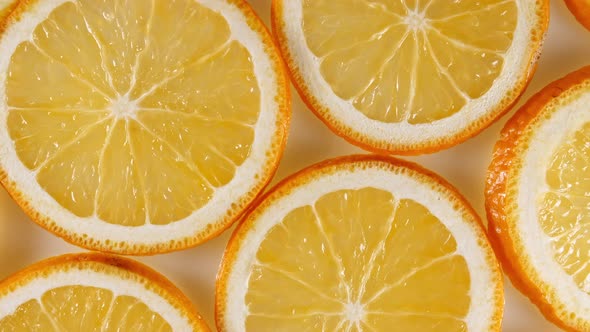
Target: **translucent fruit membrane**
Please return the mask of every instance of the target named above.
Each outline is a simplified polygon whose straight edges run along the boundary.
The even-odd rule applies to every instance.
[[[319,58],[321,74],[337,96],[351,102],[356,109],[372,119],[388,123],[407,122],[414,124],[426,123],[449,117],[463,108],[467,101],[481,97],[489,90],[502,71],[505,55],[512,44],[518,13],[516,0],[489,0],[485,1],[463,0],[374,0],[370,1],[352,0],[341,1],[327,0],[303,0],[303,28],[308,47]]]
[[[94,287],[76,286],[66,286],[47,291],[40,299],[33,299],[19,306],[13,314],[0,319],[0,330],[17,332],[34,331],[52,332],[65,331],[159,331],[163,332],[172,331],[171,327],[159,314],[152,311],[143,303],[136,298],[129,296],[116,296],[109,290]]]
[[[587,123],[564,142],[554,154],[546,175],[546,180],[550,191],[544,192],[540,198],[539,222],[543,230],[551,239],[555,259],[560,264],[567,274],[571,275],[578,286],[584,291],[590,294],[590,123]]]
[[[412,200],[394,198],[391,193],[373,188],[355,190],[342,190],[325,195],[311,205],[298,208],[292,211],[267,234],[257,253],[246,296],[248,311],[246,325],[247,331],[275,331],[279,326],[281,331],[389,331],[393,327],[400,331],[463,331],[467,329],[464,319],[470,308],[470,277],[465,259],[456,252],[456,241],[447,228],[423,206]]]
[[[209,201],[217,188],[227,185],[233,179],[236,169],[249,157],[260,106],[260,93],[249,53],[240,43],[231,40],[229,26],[221,15],[190,0],[77,0],[61,4],[34,31],[32,38],[19,44],[11,59],[6,87],[9,131],[19,158],[33,173],[40,186],[63,206],[79,217],[95,216],[109,223],[133,226],[170,223],[186,217]]]

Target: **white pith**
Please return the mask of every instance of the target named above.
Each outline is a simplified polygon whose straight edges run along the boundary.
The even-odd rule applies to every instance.
[[[4,296],[0,300],[0,318],[13,314],[19,306],[33,299],[39,300],[44,293],[55,288],[66,286],[82,286],[95,287],[105,289],[112,291],[114,297],[121,296],[131,296],[137,298],[153,311],[159,314],[163,319],[167,321],[174,331],[188,331],[192,330],[192,324],[184,317],[166,300],[157,294],[147,289],[146,285],[134,280],[126,279],[113,275],[105,273],[101,273],[88,269],[82,269],[72,268],[67,271],[54,271],[46,276],[34,279]]]
[[[539,26],[539,18],[537,14],[540,10],[537,1],[527,0],[515,0],[518,8],[518,22],[514,33],[512,45],[504,56],[504,68],[488,92],[478,99],[470,99],[460,111],[446,118],[429,123],[419,124],[411,124],[407,122],[389,123],[371,119],[357,110],[349,100],[344,100],[337,96],[323,77],[320,70],[321,60],[311,52],[306,43],[302,25],[302,0],[280,0],[283,9],[279,20],[283,25],[288,49],[297,71],[300,73],[309,91],[321,106],[326,108],[334,119],[329,121],[334,125],[340,127],[379,143],[381,147],[390,144],[398,146],[409,146],[455,136],[481,121],[501,104],[507,93],[511,91],[529,75],[530,63],[535,52],[531,47],[535,27]],[[419,24],[420,20],[409,18],[413,24]]]
[[[97,217],[80,218],[66,210],[37,184],[34,172],[25,167],[16,154],[15,147],[6,129],[8,112],[6,101],[6,82],[7,72],[10,62],[10,56],[0,56],[0,127],[5,129],[0,131],[0,164],[7,174],[8,181],[14,182],[16,189],[24,195],[23,200],[29,203],[30,207],[54,221],[67,232],[78,234],[86,234],[91,238],[99,241],[124,242],[130,246],[163,244],[173,240],[183,239],[205,231],[209,225],[220,222],[236,202],[247,194],[263,180],[259,177],[273,160],[269,153],[277,127],[277,94],[278,78],[272,60],[265,49],[265,45],[259,33],[251,29],[243,12],[234,5],[222,0],[195,0],[200,4],[220,13],[226,18],[231,30],[231,39],[239,41],[250,53],[260,90],[261,106],[259,118],[255,126],[255,135],[250,155],[242,165],[236,168],[235,177],[226,185],[216,189],[211,200],[207,204],[184,219],[165,225],[155,225],[149,224],[139,227],[129,227],[105,223]],[[0,52],[5,55],[13,54],[18,44],[32,37],[32,33],[36,26],[48,17],[49,13],[57,7],[73,0],[44,0],[32,3],[17,23],[11,24],[0,39]]]
[[[130,100],[129,96],[125,95],[117,97],[116,99],[111,100],[111,104],[108,109],[112,112],[112,116],[119,118],[136,118],[136,113],[139,108],[136,100]]]
[[[403,23],[407,25],[410,30],[416,31],[424,29],[427,25],[427,23],[425,19],[425,16],[423,12],[418,12],[412,11],[404,18]]]
[[[586,321],[590,321],[590,295],[579,288],[573,279],[554,258],[555,253],[551,245],[551,239],[543,230],[538,221],[538,216],[542,195],[550,191],[546,181],[546,173],[552,157],[563,142],[586,123],[590,122],[590,113],[587,108],[590,103],[590,92],[586,92],[573,100],[567,101],[566,105],[551,106],[560,108],[550,112],[546,110],[541,114],[551,114],[550,118],[538,117],[540,123],[529,126],[531,136],[527,139],[528,149],[522,153],[522,168],[509,179],[511,187],[517,188],[516,207],[513,224],[517,231],[510,236],[518,238],[522,243],[521,251],[524,258],[529,265],[526,269],[533,270],[537,275],[541,282],[548,286],[556,296],[564,310],[568,312],[575,312],[578,317]],[[559,97],[553,102],[559,104]]]
[[[467,263],[471,279],[470,291],[471,301],[478,305],[472,305],[465,319],[469,331],[486,331],[490,326],[496,312],[496,297],[499,275],[490,265],[485,255],[490,253],[490,248],[482,249],[477,239],[482,237],[481,230],[471,221],[465,221],[463,211],[456,210],[452,205],[457,203],[449,199],[455,195],[441,185],[434,184],[420,176],[404,174],[375,167],[351,171],[338,171],[328,175],[315,175],[311,180],[292,189],[289,194],[275,199],[271,195],[272,204],[262,210],[240,243],[236,256],[228,275],[225,292],[224,322],[226,331],[246,331],[245,324],[248,311],[245,301],[251,270],[256,260],[256,254],[260,245],[271,228],[281,222],[289,212],[299,207],[313,204],[320,198],[330,192],[347,189],[354,190],[369,187],[391,192],[396,199],[411,199],[427,207],[449,230],[457,242],[456,254],[464,257]],[[363,316],[363,310],[353,303],[348,307],[349,311],[343,313],[346,320],[353,321]]]

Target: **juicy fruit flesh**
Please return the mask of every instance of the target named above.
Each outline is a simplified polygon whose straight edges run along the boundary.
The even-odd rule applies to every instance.
[[[101,331],[172,331],[171,326],[157,313],[152,311],[143,303],[136,298],[129,296],[116,296],[109,290],[94,287],[78,286],[66,286],[50,290],[43,294],[40,299],[33,299],[19,306],[13,314],[0,319],[0,330],[5,331]]]
[[[230,39],[229,25],[221,15],[190,0],[78,0],[60,5],[35,30],[31,39],[21,43],[12,56],[7,79],[8,128],[18,156],[25,166],[33,171],[37,181],[58,203],[79,217],[97,217],[109,223],[131,226],[167,224],[185,218],[208,202],[217,188],[227,185],[250,154],[260,107],[260,93],[249,52],[239,43]]]
[[[590,137],[590,123],[587,123],[564,142],[554,154],[546,175],[549,191],[542,194],[539,215],[539,219],[542,229],[551,239],[555,259],[573,279],[580,289],[590,294]]]
[[[463,331],[467,329],[464,319],[470,308],[470,276],[465,259],[456,252],[456,241],[445,226],[422,205],[407,199],[397,200],[388,192],[373,188],[336,191],[320,198],[315,204],[295,209],[267,233],[257,253],[245,300],[248,307],[247,331],[273,331],[280,327],[281,331],[386,331],[394,326],[401,331]]]
[[[350,0],[343,1],[323,0],[303,0],[303,29],[307,44],[313,54],[319,58],[321,74],[337,96],[352,103],[356,109],[372,119],[389,123],[407,122],[413,124],[428,123],[448,117],[461,110],[468,100],[479,98],[487,92],[501,72],[504,64],[504,56],[511,45],[517,22],[517,6],[515,0],[491,0],[486,2],[467,0],[376,0],[372,1]]]

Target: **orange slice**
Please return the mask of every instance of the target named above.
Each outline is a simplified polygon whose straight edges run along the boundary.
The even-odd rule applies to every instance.
[[[588,29],[590,30],[590,0],[564,0],[567,6],[578,21]]]
[[[370,156],[352,156],[329,161],[311,167],[282,182],[257,204],[234,233],[226,249],[216,288],[216,318],[219,331],[389,331],[394,326],[401,331],[500,331],[503,302],[502,276],[478,216],[461,195],[444,180],[414,164],[384,157]]]
[[[481,131],[511,107],[525,88],[533,73],[548,23],[549,5],[548,0],[430,1],[398,0],[394,1],[322,0],[273,0],[273,25],[283,55],[288,65],[295,85],[308,105],[333,131],[351,142],[369,150],[402,154],[415,154],[436,151],[459,143]]]
[[[0,283],[0,330],[5,331],[199,331],[207,332],[210,330],[185,296],[165,278],[154,271],[136,262],[114,256],[99,254],[76,254],[52,258],[33,265]]]
[[[537,305],[546,317],[567,330],[586,331],[590,329],[590,115],[590,67],[586,67],[551,84],[530,99],[505,126],[500,140],[495,147],[493,160],[489,168],[486,193],[486,201],[491,237],[504,266],[515,285]]]
[[[21,2],[9,18],[0,39],[0,161],[2,183],[26,212],[39,224],[69,241],[88,248],[127,254],[152,254],[194,246],[218,234],[231,225],[268,182],[276,168],[284,147],[290,115],[287,81],[280,59],[264,26],[249,6],[242,0],[39,0]]]

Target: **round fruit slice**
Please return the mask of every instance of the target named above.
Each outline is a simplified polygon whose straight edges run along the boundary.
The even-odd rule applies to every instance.
[[[539,307],[546,317],[564,328],[579,331],[590,331],[590,111],[590,67],[586,67],[551,84],[529,100],[507,124],[495,148],[487,179],[486,200],[491,238],[509,275],[517,287]]]
[[[52,258],[36,264],[8,278],[0,283],[0,330],[7,331],[206,331],[210,330],[185,296],[165,278],[156,272],[134,261],[104,254],[76,254]]]
[[[461,195],[444,180],[414,164],[378,156],[352,156],[325,162],[294,175],[272,190],[243,221],[229,242],[218,278],[216,301],[217,327],[222,331],[390,331],[393,325],[400,331],[499,331],[503,306],[503,292],[501,272],[484,232],[480,219]]]
[[[270,36],[251,8],[242,0],[40,0],[21,2],[8,19],[6,30],[0,36],[0,160],[2,182],[14,198],[36,222],[69,241],[88,248],[127,254],[149,254],[180,249],[200,243],[220,233],[236,219],[264,187],[273,174],[285,144],[290,113],[287,79]]]
[[[590,30],[590,0],[564,0],[567,6],[578,21],[588,29]]]
[[[286,59],[296,86],[311,109],[335,132],[353,143],[370,150],[403,154],[414,154],[430,152],[457,144],[478,133],[509,109],[524,89],[532,75],[548,23],[549,5],[547,0],[492,0],[488,1],[408,0],[379,0],[369,1],[347,0],[273,0],[273,23],[283,55]]]

